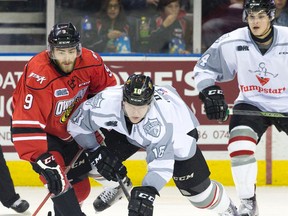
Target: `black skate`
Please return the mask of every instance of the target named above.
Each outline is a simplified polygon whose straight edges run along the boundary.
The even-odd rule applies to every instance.
[[[18,200],[14,202],[10,208],[17,212],[18,213],[22,213],[26,211],[29,207],[29,203],[25,200],[22,200],[20,197]]]
[[[118,186],[114,188],[109,187],[105,188],[103,192],[97,197],[93,203],[94,208],[96,212],[100,212],[108,208],[118,201],[123,198],[124,193],[120,186]],[[127,191],[130,191],[132,187],[132,184],[129,178],[127,176],[123,183]]]

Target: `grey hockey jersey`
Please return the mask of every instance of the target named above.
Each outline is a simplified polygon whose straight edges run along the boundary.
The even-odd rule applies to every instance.
[[[155,92],[153,100],[149,109],[143,120],[137,124],[133,124],[131,132],[128,131],[126,127],[125,116],[122,105],[123,91],[123,86],[116,86],[107,88],[82,104],[72,115],[68,124],[68,131],[83,148],[93,150],[99,146],[93,133],[101,127],[108,129],[113,129],[126,136],[130,143],[145,149],[147,154],[146,159],[148,167],[148,171],[143,180],[142,185],[155,187],[159,192],[171,178],[173,173],[174,160],[185,160],[193,156],[196,151],[196,142],[195,138],[187,134],[199,125],[198,121],[195,116],[178,94],[173,87],[169,86],[165,87],[161,87],[155,86]]]
[[[288,61],[288,27],[277,26],[273,26],[274,30],[274,35],[272,44],[266,53],[262,55],[258,47],[252,39],[248,27],[240,28],[224,35],[217,40],[202,56],[197,63],[194,69],[194,77],[197,88],[200,91],[209,86],[214,85],[215,82],[226,82],[233,79],[237,75],[239,94],[234,104],[243,102],[253,105],[264,111],[288,113]]]

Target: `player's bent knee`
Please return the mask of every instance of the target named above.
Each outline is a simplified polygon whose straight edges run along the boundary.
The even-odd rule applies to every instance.
[[[211,182],[209,178],[208,178],[199,184],[195,186],[193,184],[189,184],[189,182],[186,182],[174,180],[177,187],[183,196],[194,196],[201,193],[206,190],[209,186]]]
[[[174,168],[173,179],[178,189],[179,189],[183,196],[189,196],[194,195],[200,193],[206,189],[209,185],[210,184],[210,180],[209,178],[210,172],[206,162],[199,148],[197,147],[196,153],[193,157],[189,159],[184,161],[180,161],[176,160],[174,166]]]
[[[258,136],[256,132],[251,128],[247,126],[238,126],[234,128],[230,131],[230,136],[228,144],[228,151],[231,158],[248,155],[254,155],[256,148],[258,140]]]
[[[212,210],[212,209],[217,212],[225,211],[229,205],[230,201],[230,200],[226,193],[225,193],[223,185],[216,181],[210,181],[210,185],[203,192],[193,196],[187,198],[191,202],[191,204],[198,208],[203,209],[208,209]]]

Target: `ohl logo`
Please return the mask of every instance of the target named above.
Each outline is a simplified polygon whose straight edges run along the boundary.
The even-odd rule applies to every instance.
[[[278,74],[274,74],[268,71],[266,67],[264,62],[260,62],[262,63],[259,63],[258,70],[254,70],[256,71],[249,70],[249,72],[257,74],[256,75],[256,77],[262,86],[266,85],[270,80],[271,78],[275,78],[279,75]]]

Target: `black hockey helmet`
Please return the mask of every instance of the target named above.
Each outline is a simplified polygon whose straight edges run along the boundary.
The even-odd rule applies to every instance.
[[[152,81],[150,77],[149,76],[132,74],[134,75],[129,76],[123,87],[123,101],[127,101],[130,104],[138,106],[146,105],[150,104],[153,98],[154,92],[154,86]]]
[[[48,51],[50,52],[54,48],[65,48],[76,47],[78,52],[78,56],[81,55],[81,50],[80,35],[75,26],[71,23],[60,23],[53,26],[52,29],[49,34],[48,39]]]
[[[271,21],[275,18],[275,11],[276,9],[274,0],[246,0],[244,4],[243,17],[243,22],[247,22],[247,17],[249,13],[257,11],[265,11],[269,17]]]

